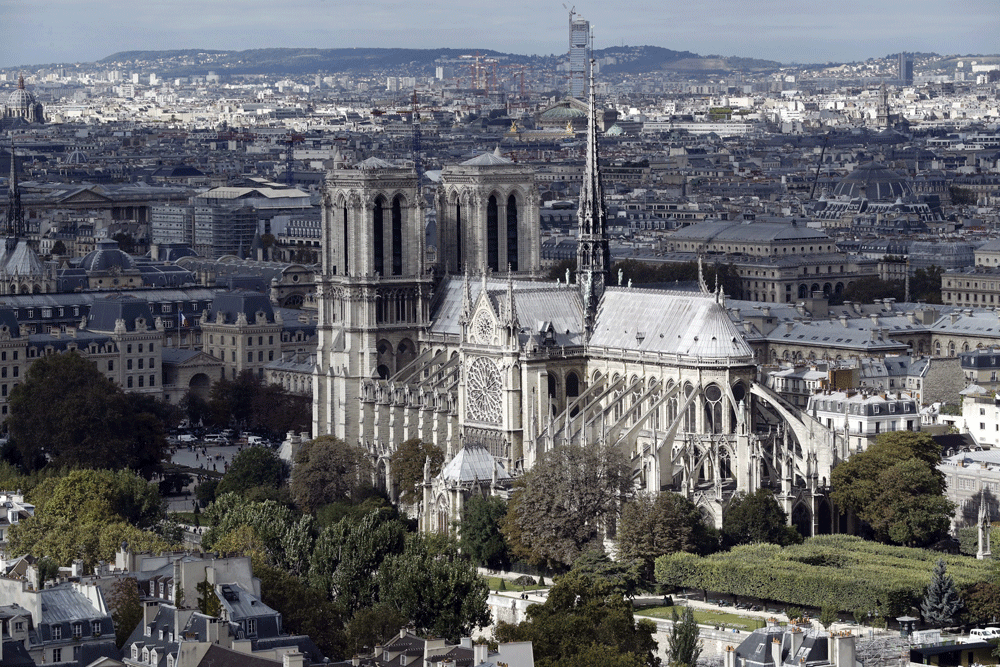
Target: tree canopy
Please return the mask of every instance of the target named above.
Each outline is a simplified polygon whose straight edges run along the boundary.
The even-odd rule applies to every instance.
[[[378,570],[379,600],[396,608],[413,624],[419,633],[444,637],[456,643],[462,636],[469,636],[474,628],[488,626],[491,619],[487,604],[489,588],[485,580],[479,576],[474,565],[459,555],[457,545],[452,542],[446,544],[443,549],[433,549],[425,536],[410,534],[403,553],[389,556]]]
[[[734,498],[723,517],[723,536],[728,545],[733,545],[766,542],[784,546],[801,542],[802,538],[794,528],[787,525],[787,514],[778,504],[770,490],[762,488],[751,494],[743,494]]]
[[[10,396],[9,430],[19,452],[21,465],[28,470],[35,470],[49,463],[57,466],[116,469],[126,467],[138,472],[148,479],[158,468],[167,451],[163,424],[146,399],[128,394],[101,373],[94,364],[75,352],[47,355],[36,360],[29,368],[22,383],[14,388]]]
[[[680,494],[665,492],[657,495],[655,499],[645,495],[638,496],[624,505],[618,531],[618,544],[619,554],[622,559],[637,559],[641,561],[643,576],[647,581],[653,581],[655,559],[659,556],[680,551],[695,553],[709,553],[715,550],[718,541],[703,519],[697,507],[689,500]]]
[[[544,603],[530,606],[527,611],[527,620],[517,625],[501,622],[497,624],[494,634],[498,641],[532,641],[536,666],[545,667],[573,664],[658,667],[660,660],[656,655],[655,624],[650,620],[634,621],[632,603],[614,590],[610,583],[572,570],[558,578]]]
[[[164,516],[157,488],[130,471],[74,470],[64,476],[47,479],[32,490],[29,498],[35,505],[35,514],[10,529],[10,552],[15,555],[30,554],[36,557],[47,556],[64,566],[81,557],[89,567],[99,560],[112,560],[122,542],[127,541],[132,549],[156,551],[171,547],[168,540],[149,530],[158,527]]]
[[[305,511],[315,511],[324,505],[352,497],[359,486],[367,486],[371,478],[371,465],[364,451],[333,436],[323,436],[303,443],[296,456],[296,464],[292,471],[291,491],[297,505]]]
[[[418,439],[410,439],[400,444],[391,457],[392,469],[392,480],[398,492],[399,501],[404,504],[416,503],[421,499],[420,490],[424,477],[425,459],[430,458],[430,473],[432,477],[439,473],[444,460],[444,451],[431,443],[425,443]]]
[[[236,425],[243,429],[263,429],[274,437],[280,437],[291,431],[300,431],[307,428],[311,420],[311,405],[308,397],[291,394],[278,384],[265,385],[253,371],[245,370],[234,379],[222,378],[212,384],[205,417],[212,423],[218,426]],[[196,401],[190,400],[185,406],[190,417],[201,414],[205,408]]]
[[[514,553],[532,562],[552,566],[569,566],[580,554],[602,545],[603,529],[617,522],[619,504],[633,495],[630,464],[617,449],[606,446],[573,446],[555,448],[546,453],[522,479],[511,499],[503,531]]]
[[[234,456],[228,469],[219,484],[216,490],[217,495],[228,493],[244,494],[248,491],[263,488],[276,489],[283,483],[286,473],[286,468],[284,463],[272,449],[262,446],[252,446],[244,449]]]
[[[498,569],[505,568],[509,565],[510,557],[506,542],[501,531],[501,525],[506,517],[507,507],[506,502],[494,496],[485,497],[475,494],[463,504],[460,535],[463,552],[475,563],[491,568]]]
[[[882,434],[868,450],[855,455],[835,468],[831,475],[831,499],[840,507],[853,512],[870,526],[877,540],[901,545],[920,546],[934,542],[948,529],[955,506],[944,496],[945,486],[944,476],[936,467],[941,460],[940,446],[926,433],[903,431]]]

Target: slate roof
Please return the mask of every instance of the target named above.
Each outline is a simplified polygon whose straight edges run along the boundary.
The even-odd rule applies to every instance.
[[[677,230],[668,237],[670,242],[683,241],[691,241],[703,243],[716,242],[750,243],[759,242],[784,241],[833,241],[828,235],[819,230],[788,222],[752,221],[719,221],[711,220],[702,222]]]
[[[252,324],[256,321],[256,312],[263,312],[269,324],[274,322],[274,311],[269,298],[264,294],[257,292],[223,292],[216,295],[209,313],[209,323],[215,323],[218,313],[223,313],[225,324],[231,324],[235,323],[240,313],[244,314],[248,322]]]
[[[272,660],[239,652],[212,644],[197,665],[201,666],[222,667],[277,667],[283,665],[281,660]]]
[[[126,295],[115,295],[96,299],[90,309],[87,319],[87,328],[92,331],[107,332],[114,332],[117,320],[123,320],[127,331],[136,331],[136,319],[142,319],[147,327],[152,328],[155,323],[148,302],[142,299]]]
[[[597,347],[679,355],[691,358],[723,359],[739,363],[750,363],[753,359],[753,352],[729,317],[727,311],[710,295],[681,292],[620,288],[608,288],[599,307],[590,346]]]

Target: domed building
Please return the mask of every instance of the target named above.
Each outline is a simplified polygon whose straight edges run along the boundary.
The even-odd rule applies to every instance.
[[[121,250],[117,241],[113,240],[102,240],[97,243],[96,249],[87,254],[81,261],[79,268],[86,274],[90,289],[116,289],[141,287],[143,283],[143,277],[133,258],[128,254]]]
[[[26,90],[23,76],[19,76],[18,87],[7,98],[3,112],[3,117],[7,124],[19,120],[28,123],[44,123],[43,107],[31,92]]]
[[[840,181],[835,188],[833,193],[835,197],[848,199],[863,198],[873,201],[889,201],[893,202],[899,199],[912,196],[912,186],[908,177],[892,170],[879,162],[872,162],[858,167]]]
[[[564,129],[571,126],[574,132],[583,132],[587,130],[589,114],[589,106],[585,103],[574,98],[565,98],[539,112],[535,118],[536,126],[542,129]],[[617,110],[607,109],[597,115],[597,128],[602,132],[614,124],[618,117]]]

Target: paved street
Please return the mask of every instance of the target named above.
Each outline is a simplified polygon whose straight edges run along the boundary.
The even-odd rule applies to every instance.
[[[218,445],[194,446],[190,447],[182,445],[177,447],[176,451],[170,459],[172,463],[187,467],[224,473],[235,455],[243,448],[238,445],[216,446]],[[198,482],[194,481],[186,487],[184,496],[170,496],[166,498],[168,512],[193,511],[193,490]]]

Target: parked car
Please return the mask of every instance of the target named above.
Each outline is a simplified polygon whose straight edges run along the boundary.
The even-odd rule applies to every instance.
[[[228,444],[228,439],[222,434],[208,434],[203,437],[203,442],[211,444]]]

